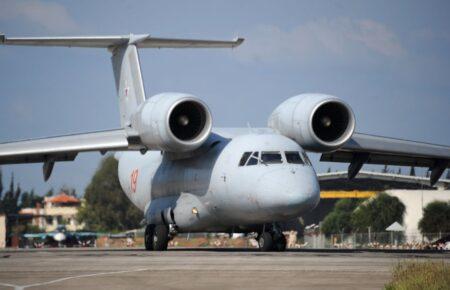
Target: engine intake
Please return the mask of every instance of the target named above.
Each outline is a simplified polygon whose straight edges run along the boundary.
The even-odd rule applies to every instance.
[[[355,118],[350,106],[340,99],[334,96],[319,94],[301,94],[287,100],[278,106],[271,115],[269,119],[269,127],[294,140],[306,149],[318,152],[327,152],[335,150],[341,146],[352,136],[355,126]]]
[[[132,125],[138,132],[142,142],[148,149],[175,152],[185,152],[194,150],[201,146],[207,139],[210,134],[212,126],[212,119],[211,114],[206,104],[199,99],[190,95],[178,93],[165,93],[156,95],[147,100],[140,108],[134,117]]]
[[[201,104],[195,101],[190,100],[182,102],[176,105],[170,114],[169,119],[169,123],[170,129],[173,135],[177,138],[183,141],[189,141],[193,140],[199,136],[202,132],[205,127],[207,119],[205,107]]]

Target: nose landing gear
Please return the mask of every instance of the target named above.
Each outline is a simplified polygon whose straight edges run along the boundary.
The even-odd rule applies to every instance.
[[[259,234],[258,239],[259,247],[261,251],[285,251],[287,243],[286,238],[282,232],[279,226],[275,225],[266,225],[263,227],[263,231]]]

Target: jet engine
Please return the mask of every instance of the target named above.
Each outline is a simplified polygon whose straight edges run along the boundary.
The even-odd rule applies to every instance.
[[[210,134],[212,126],[212,119],[211,114],[206,104],[199,99],[191,95],[178,93],[163,93],[151,97],[142,104],[132,120],[132,127],[136,130],[140,137],[141,141],[148,149],[175,152],[185,152],[194,150],[201,146],[207,139]]]
[[[352,110],[349,105],[340,99],[331,95],[317,94],[301,94],[288,99],[279,105],[273,112],[269,118],[268,126],[282,134],[294,140],[305,149],[317,152],[329,152],[337,149],[345,143],[352,136],[355,126],[355,118]]]

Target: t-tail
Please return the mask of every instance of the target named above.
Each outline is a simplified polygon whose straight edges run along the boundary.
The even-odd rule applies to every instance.
[[[135,113],[137,109],[146,99],[139,59],[138,48],[232,48],[238,46],[243,42],[243,38],[237,38],[231,41],[204,40],[190,39],[158,38],[146,34],[140,35],[129,34],[120,36],[84,36],[62,37],[5,37],[5,35],[0,35],[0,44],[9,45],[46,46],[82,47],[91,48],[106,48],[112,53],[111,57],[117,93],[119,99],[119,103],[121,126],[124,128],[131,126],[131,116]]]

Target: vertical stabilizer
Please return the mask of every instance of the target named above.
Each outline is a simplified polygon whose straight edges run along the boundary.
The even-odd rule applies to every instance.
[[[152,37],[147,34],[139,34],[100,36],[80,36],[46,37],[10,37],[0,34],[0,45],[50,46],[97,48],[106,48],[112,52],[112,62],[117,92],[119,100],[120,117],[122,127],[129,127],[131,124],[131,117],[136,111],[139,105],[145,101],[145,95],[137,48],[232,48],[240,45],[245,40],[241,38],[237,38],[231,41],[165,38]]]
[[[126,127],[130,126],[130,120],[131,116],[136,110],[139,105],[145,101],[145,95],[137,48],[134,44],[127,44],[113,48],[112,53],[112,62],[117,92],[119,100],[119,104],[121,124],[122,127]]]

